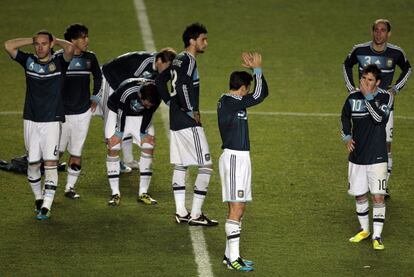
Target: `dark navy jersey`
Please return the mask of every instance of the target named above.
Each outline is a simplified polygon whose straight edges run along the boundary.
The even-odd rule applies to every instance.
[[[195,58],[188,52],[184,51],[177,55],[175,59],[173,60],[170,72],[171,72],[171,81],[172,89],[170,103],[170,130],[179,130],[191,127],[201,126],[201,124],[196,122],[192,117],[193,111],[199,111],[199,76]]]
[[[107,105],[110,110],[118,114],[118,120],[116,130],[118,132],[124,132],[126,116],[143,116],[140,132],[143,134],[147,133],[147,129],[151,122],[153,114],[156,110],[160,103],[156,103],[149,109],[145,108],[142,104],[141,100],[138,94],[142,86],[147,80],[140,78],[130,78],[121,83],[121,84],[108,99]]]
[[[120,84],[125,80],[129,78],[136,78],[140,77],[154,80],[157,72],[155,68],[155,59],[156,53],[144,52],[129,52],[118,57],[104,64],[102,68],[102,72],[112,89],[117,89]]]
[[[379,87],[386,90],[389,89],[392,84],[394,73],[397,65],[402,71],[394,86],[397,91],[403,88],[407,81],[411,73],[411,66],[403,50],[398,46],[388,43],[386,45],[385,50],[379,53],[374,50],[372,46],[372,42],[366,42],[366,43],[355,45],[345,60],[343,66],[344,77],[346,86],[349,92],[354,91],[356,88],[353,77],[353,73],[352,69],[355,64],[358,64],[359,78],[360,80],[363,68],[370,64],[376,64],[382,73],[382,79]]]
[[[26,78],[26,93],[23,118],[29,120],[36,122],[45,122],[60,121],[64,122],[65,118],[62,97],[62,90],[66,71],[68,67],[69,63],[65,61],[63,55],[58,55],[54,54],[49,61],[44,63],[40,62],[34,54],[26,53],[19,50],[14,60],[21,64],[25,70]]]
[[[68,68],[63,89],[63,98],[65,114],[69,115],[76,114],[80,114],[86,112],[90,107],[91,102],[90,99],[91,94],[90,89],[90,76],[92,73],[94,82],[93,87],[93,95],[97,95],[100,89],[102,81],[102,75],[96,55],[93,52],[87,51],[82,53],[79,55],[73,56]],[[63,55],[63,51],[58,51],[57,54]]]
[[[268,89],[266,81],[260,70],[255,75],[254,73],[255,84],[253,92],[242,97],[228,93],[227,94],[223,94],[219,100],[217,109],[218,119],[218,124],[222,141],[222,149],[227,149],[243,151],[249,151],[250,149],[247,109],[246,108],[256,105],[263,101],[268,95]]]
[[[344,141],[347,141],[352,138],[355,142],[355,149],[349,155],[349,161],[356,164],[365,165],[387,162],[388,156],[386,146],[386,125],[393,100],[392,94],[379,88],[372,100],[367,100],[360,91],[354,91],[348,96],[342,110],[341,121],[342,127],[341,134]]]

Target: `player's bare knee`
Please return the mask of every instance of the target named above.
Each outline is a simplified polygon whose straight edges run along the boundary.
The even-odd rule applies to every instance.
[[[372,196],[372,200],[374,204],[380,204],[384,203],[384,200],[385,198],[383,194],[375,194],[373,195]]]
[[[150,149],[142,149],[142,152],[149,155],[153,155],[154,151],[154,148]]]
[[[359,202],[364,202],[368,199],[368,195],[366,194],[361,195],[355,196],[356,201]]]

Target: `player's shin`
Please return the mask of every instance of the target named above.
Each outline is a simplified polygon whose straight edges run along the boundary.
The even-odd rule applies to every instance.
[[[230,262],[232,262],[236,260],[240,257],[239,249],[240,239],[240,229],[239,222],[233,220],[227,219],[225,224],[226,242],[227,245],[226,250],[226,255]]]
[[[194,218],[198,218],[202,213],[202,208],[207,192],[211,175],[212,173],[212,168],[206,167],[200,167],[198,171],[198,173],[195,184],[193,200],[192,204],[191,217]]]
[[[119,186],[119,182],[120,166],[119,162],[120,160],[118,155],[116,156],[109,156],[108,154],[106,162],[107,170],[107,174],[112,193],[112,196],[116,194],[120,195]]]
[[[180,215],[181,216],[186,216],[188,212],[185,206],[185,181],[186,177],[187,167],[176,165],[174,168],[173,176],[172,181],[172,185],[176,207],[176,214]]]
[[[67,179],[67,183],[65,189],[65,191],[70,191],[68,190],[73,189],[80,175],[81,171],[81,166],[77,164],[72,164],[68,167],[67,172],[68,172]]]
[[[43,194],[41,184],[41,178],[40,163],[36,163],[38,164],[29,164],[28,167],[27,172],[28,180],[36,200],[44,199],[43,198]]]
[[[147,153],[141,152],[140,163],[139,162],[140,176],[139,195],[143,194],[148,192],[148,190],[152,176],[152,165],[153,155]]]
[[[55,193],[57,188],[58,180],[57,166],[45,166],[45,172],[44,195],[44,199],[42,207],[47,209],[50,210],[54,199]]]
[[[385,203],[374,203],[373,206],[373,233],[372,238],[374,239],[378,237],[381,238],[381,234],[382,232],[385,219],[385,212],[386,208]]]
[[[369,203],[368,198],[363,198],[365,199],[356,200],[356,211],[358,218],[359,224],[360,222],[361,227],[364,231],[369,232]]]

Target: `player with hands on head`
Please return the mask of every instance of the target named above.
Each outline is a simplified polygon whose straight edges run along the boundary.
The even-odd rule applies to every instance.
[[[5,42],[5,48],[11,58],[20,64],[25,69],[26,83],[26,95],[23,114],[24,124],[24,135],[25,147],[27,152],[28,166],[27,174],[29,183],[35,196],[35,206],[36,218],[40,220],[50,219],[50,212],[58,182],[58,176],[57,169],[59,157],[58,149],[61,129],[61,124],[65,119],[62,96],[62,90],[65,73],[74,54],[74,47],[70,42],[54,37],[49,31],[41,30],[32,37],[12,39]],[[19,48],[33,44],[35,54],[24,52]],[[63,47],[63,55],[55,55],[52,48],[56,45]],[[40,168],[42,160],[44,164],[44,186],[42,189]]]
[[[242,54],[243,66],[253,70],[253,78],[250,73],[243,71],[234,71],[230,77],[230,82],[229,91],[223,94],[219,100],[217,108],[218,120],[218,124],[222,141],[222,146],[223,152],[219,161],[219,168],[222,186],[222,194],[223,202],[228,202],[228,214],[225,225],[226,241],[226,245],[223,262],[230,269],[242,271],[253,271],[253,262],[242,258],[239,249],[242,220],[247,202],[252,201],[252,195],[250,149],[247,109],[260,103],[268,96],[268,89],[267,84],[262,72],[262,58],[260,54],[255,52],[246,52]],[[251,94],[250,92],[251,82],[254,78],[255,84]]]

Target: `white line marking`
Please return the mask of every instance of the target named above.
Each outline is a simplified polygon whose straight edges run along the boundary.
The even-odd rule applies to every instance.
[[[204,277],[208,277],[213,276],[212,269],[203,232],[202,227],[189,227],[195,259],[197,266],[198,275]],[[138,21],[141,29],[144,46],[147,51],[156,51],[155,43],[153,39],[151,27],[148,18],[144,1],[142,0],[134,0],[134,4]],[[166,105],[162,102],[161,109],[161,115],[164,125],[165,131],[169,140],[169,111]],[[190,193],[187,193],[186,202],[191,202],[191,198]]]
[[[283,116],[309,117],[340,117],[340,114],[330,113],[316,113],[294,112],[267,112],[253,111],[249,111],[248,114],[257,115]],[[164,124],[164,126],[167,130],[169,129],[168,120],[168,108],[164,103],[164,106],[165,112],[162,111],[162,116]],[[2,111],[4,112],[0,112],[0,115],[22,115],[22,112],[18,111]],[[410,116],[404,116],[394,115],[394,118],[408,120],[414,120],[414,117]],[[208,110],[203,111],[202,109],[201,114],[216,114],[216,111]],[[168,133],[168,137],[169,137],[169,133],[167,132]]]

